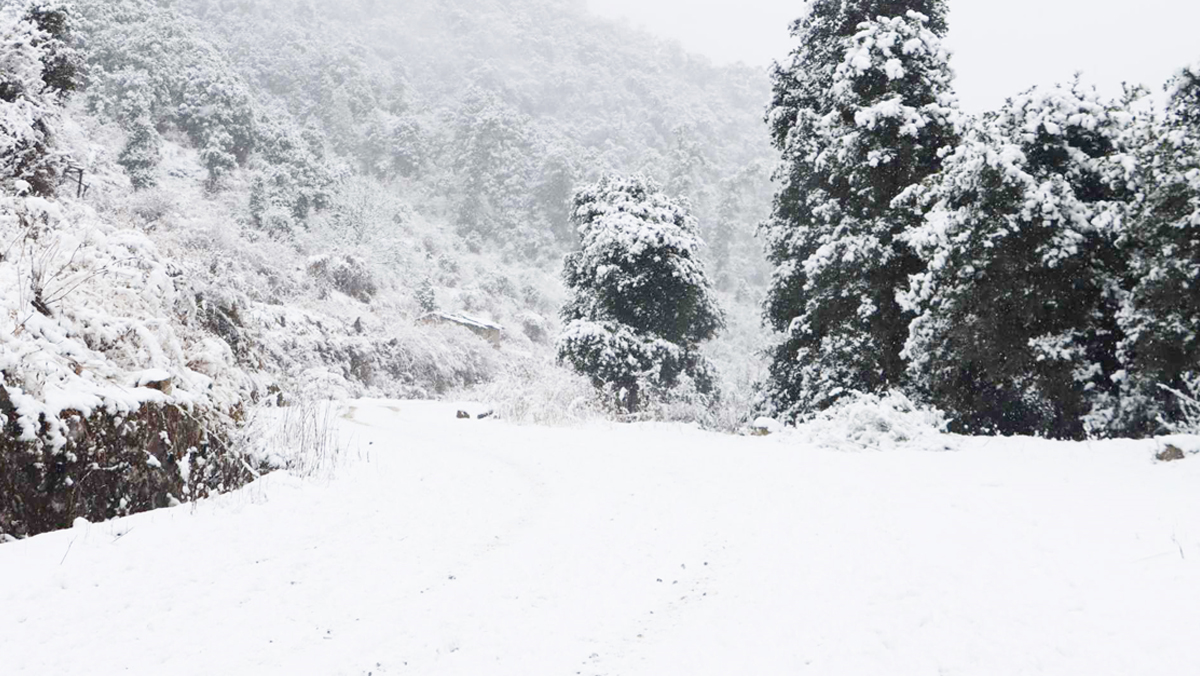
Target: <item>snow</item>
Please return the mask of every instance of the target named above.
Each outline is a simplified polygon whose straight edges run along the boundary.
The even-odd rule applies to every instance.
[[[797,429],[764,437],[717,436],[684,425],[595,423],[569,428],[521,427],[497,420],[456,420],[456,404],[359,400],[340,408],[341,434],[360,456],[332,479],[302,480],[280,472],[221,498],[0,544],[0,629],[4,674],[436,674],[1182,674],[1200,666],[1200,646],[1190,630],[1200,624],[1200,439],[1172,438],[1192,452],[1181,462],[1154,462],[1161,441],[1071,443],[1024,439],[953,438],[953,452],[919,445],[872,453],[813,447]]]
[[[773,434],[784,432],[784,426],[773,418],[762,416],[758,416],[751,425],[751,429],[760,433]]]

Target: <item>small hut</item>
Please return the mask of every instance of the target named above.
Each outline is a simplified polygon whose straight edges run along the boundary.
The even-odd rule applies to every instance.
[[[503,329],[500,325],[463,315],[435,311],[427,313],[419,318],[419,322],[426,324],[451,324],[465,327],[494,345],[499,346]]]

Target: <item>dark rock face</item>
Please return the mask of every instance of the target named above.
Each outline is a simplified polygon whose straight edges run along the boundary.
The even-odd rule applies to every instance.
[[[0,387],[0,420],[5,432],[0,435],[0,534],[26,536],[70,526],[77,517],[98,521],[196,499],[241,486],[253,477],[247,466],[232,449],[227,435],[219,431],[211,416],[172,404],[147,403],[135,412],[116,415],[101,410],[87,417],[76,411],[65,411],[60,415],[67,428],[67,444],[55,452],[42,438],[32,441],[18,441],[15,411]]]

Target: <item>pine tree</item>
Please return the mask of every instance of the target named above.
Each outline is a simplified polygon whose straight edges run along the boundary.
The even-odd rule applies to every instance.
[[[1120,103],[1104,101],[1076,80],[1073,84],[1029,91],[1010,100],[999,113],[987,115],[945,162],[942,172],[909,195],[930,210],[923,225],[905,235],[927,265],[900,299],[915,313],[905,351],[915,386],[953,418],[952,429],[957,432],[1023,434],[1076,438],[1085,434],[1084,418],[1113,391],[1112,377],[1117,374],[1116,347],[1120,337],[1115,319],[1124,262],[1115,244],[1128,193],[1130,158],[1122,152],[1122,139],[1131,117]]]
[[[1186,374],[1200,375],[1200,158],[1200,63],[1177,74],[1168,85],[1169,97],[1166,118],[1144,125],[1140,136],[1137,184],[1140,197],[1136,202],[1121,243],[1129,258],[1129,293],[1120,314],[1120,324],[1125,336],[1120,347],[1124,373],[1120,403],[1113,425],[1125,434],[1149,434],[1160,430],[1159,419],[1169,422],[1180,415],[1179,399],[1160,386],[1186,390]]]
[[[438,308],[435,291],[432,281],[429,277],[424,277],[418,285],[415,296],[419,307],[422,312],[427,313],[436,312]]]
[[[942,0],[885,1],[875,0],[814,0],[807,14],[792,25],[792,33],[800,42],[786,65],[775,67],[773,101],[767,117],[775,147],[783,156],[774,178],[781,184],[770,219],[763,227],[769,258],[775,269],[765,306],[765,320],[785,336],[774,352],[765,394],[767,409],[789,420],[825,407],[849,390],[876,391],[903,383],[906,368],[900,356],[908,322],[894,295],[907,284],[907,276],[920,270],[920,262],[898,236],[916,221],[909,211],[891,207],[895,196],[938,170],[941,156],[958,140],[958,116],[952,93],[948,54],[941,42],[946,30],[946,10]]]
[[[711,370],[696,345],[713,337],[724,325],[724,316],[716,304],[698,255],[702,245],[694,220],[683,207],[660,192],[657,185],[643,176],[608,176],[575,194],[573,219],[581,238],[581,250],[565,257],[563,276],[570,296],[561,313],[565,326],[557,344],[558,357],[589,378],[598,389],[610,388],[619,397],[621,406],[631,413],[640,409],[646,389],[669,390],[687,376],[702,394],[713,389]]]
[[[157,183],[155,172],[161,159],[161,138],[148,118],[142,117],[132,125],[128,141],[116,162],[124,168],[135,190],[151,187]]]
[[[529,194],[531,156],[535,142],[528,118],[512,110],[497,97],[483,90],[474,89],[466,95],[455,123],[452,156],[453,166],[459,176],[461,197],[457,206],[457,224],[461,233],[476,233],[482,237],[499,237],[510,232],[526,210],[524,202]]]

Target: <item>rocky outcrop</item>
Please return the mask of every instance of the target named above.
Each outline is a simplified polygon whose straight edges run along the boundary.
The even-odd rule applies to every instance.
[[[217,431],[204,412],[169,403],[146,402],[136,411],[122,415],[100,410],[86,417],[78,411],[64,410],[58,418],[67,424],[67,443],[57,450],[40,439],[21,440],[16,433],[16,415],[4,388],[0,386],[0,421],[5,429],[0,438],[0,495],[0,534],[21,537],[70,526],[77,517],[98,521],[174,504],[240,486],[253,476],[248,465],[232,451],[227,435]]]

